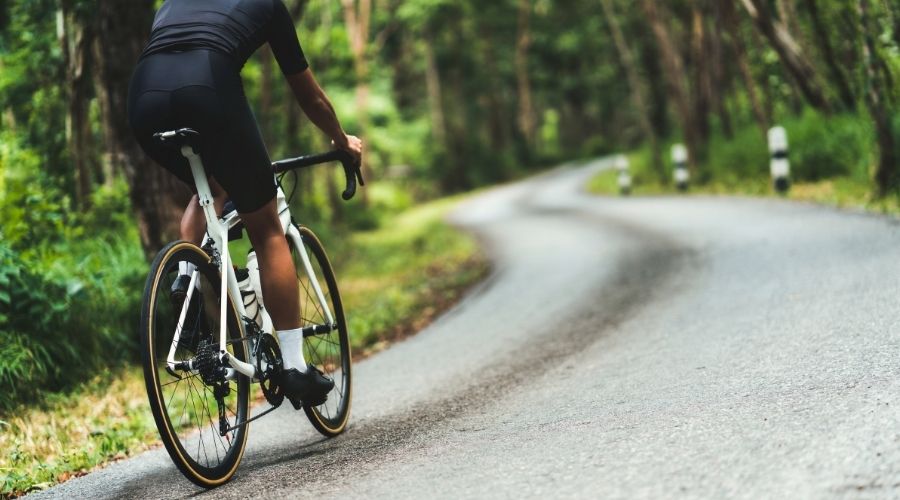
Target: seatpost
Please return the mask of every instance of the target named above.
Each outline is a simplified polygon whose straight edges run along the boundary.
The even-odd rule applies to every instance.
[[[186,145],[181,148],[182,154],[189,162],[197,190],[200,206],[204,209],[208,222],[217,220],[213,203],[212,194],[202,162],[199,155],[195,152],[191,146]],[[209,211],[206,209],[212,207]]]

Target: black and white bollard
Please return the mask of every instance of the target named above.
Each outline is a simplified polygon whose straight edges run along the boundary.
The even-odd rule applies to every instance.
[[[688,168],[688,152],[686,147],[682,144],[674,144],[671,151],[674,167],[674,178],[676,186],[679,191],[687,191],[689,185],[690,175]]]
[[[790,184],[790,166],[788,156],[788,142],[787,133],[784,127],[777,126],[772,128],[768,132],[768,139],[769,151],[771,156],[770,165],[770,169],[774,187],[777,192],[784,194],[789,190]]]
[[[632,181],[629,169],[629,161],[627,157],[623,155],[619,155],[615,161],[615,167],[618,173],[618,186],[621,195],[626,196],[630,194],[632,187]]]

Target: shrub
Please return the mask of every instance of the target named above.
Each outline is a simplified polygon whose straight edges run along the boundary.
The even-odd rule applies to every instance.
[[[824,117],[812,111],[807,111],[801,116],[785,120],[783,126],[788,130],[792,176],[795,180],[806,181],[816,181],[831,177],[851,175],[867,178],[872,152],[874,151],[873,132],[868,120],[857,115],[847,114]]]
[[[716,137],[711,140],[709,148],[709,160],[708,165],[704,170],[714,179],[727,185],[735,185],[747,179],[768,175],[769,161],[769,155],[766,140],[758,127],[754,126],[747,126],[737,130],[733,137],[729,140],[721,136]]]
[[[47,386],[63,372],[66,365],[78,366],[78,353],[87,349],[75,343],[67,328],[72,319],[71,310],[78,298],[78,293],[69,295],[64,284],[51,281],[30,270],[12,250],[5,246],[0,246],[0,347],[0,408],[7,409],[19,400],[33,396],[37,389]]]
[[[132,251],[121,245],[111,245],[107,242],[93,241],[80,249],[81,255],[72,254],[73,259],[58,259],[44,270],[37,270],[7,246],[0,244],[0,414],[19,404],[38,399],[43,391],[56,391],[70,387],[84,379],[93,369],[135,359],[137,318],[145,264],[138,244]]]

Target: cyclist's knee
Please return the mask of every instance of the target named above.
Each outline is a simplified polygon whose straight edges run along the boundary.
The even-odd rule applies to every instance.
[[[276,200],[274,199],[261,208],[253,212],[240,214],[245,225],[252,244],[256,247],[266,246],[268,240],[272,238],[283,238],[283,229],[277,213],[277,209]]]

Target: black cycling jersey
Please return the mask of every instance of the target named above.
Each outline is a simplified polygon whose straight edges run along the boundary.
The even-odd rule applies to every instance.
[[[285,76],[295,74],[308,68],[308,64],[300,46],[292,19],[282,0],[167,0],[156,14],[150,39],[140,59],[158,53],[166,53],[204,49],[216,51],[230,56],[240,69],[257,49],[268,42]]]
[[[166,148],[153,139],[154,133],[186,127],[195,128],[200,134],[200,153],[208,173],[220,183],[242,214],[256,211],[275,197],[276,188],[267,151],[243,90],[239,71],[250,56],[264,43],[269,43],[284,75],[293,75],[308,68],[289,13],[281,0],[167,0],[156,15],[150,39],[132,78],[128,104],[130,124],[140,145],[154,160],[193,188],[193,178],[187,160],[177,151]]]

